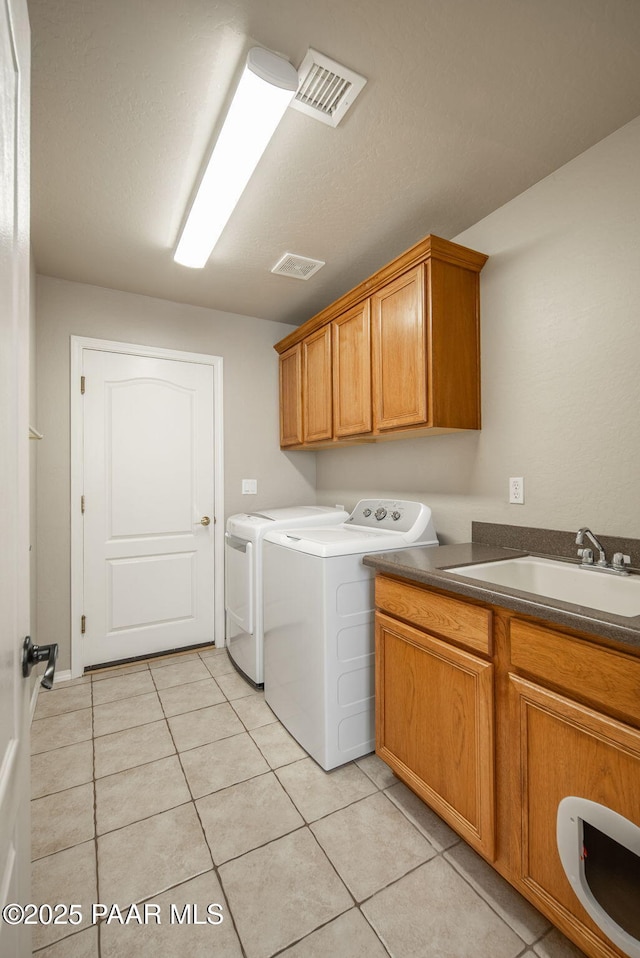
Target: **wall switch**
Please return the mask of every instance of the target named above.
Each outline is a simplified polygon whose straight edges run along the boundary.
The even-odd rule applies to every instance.
[[[257,479],[242,479],[242,494],[257,494]]]
[[[511,477],[509,480],[509,503],[514,504],[524,504],[524,477]]]

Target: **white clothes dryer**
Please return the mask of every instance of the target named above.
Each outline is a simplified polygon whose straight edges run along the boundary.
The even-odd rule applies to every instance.
[[[339,523],[348,517],[348,512],[339,508],[316,506],[295,506],[264,509],[260,512],[235,514],[227,520],[225,539],[225,641],[230,657],[237,670],[254,686],[260,688],[263,684],[263,610],[262,587],[262,541],[266,532],[289,527],[320,526]]]
[[[365,554],[411,547],[439,545],[428,505],[406,500],[364,500],[360,501],[346,521],[323,528],[294,528],[266,533],[264,547],[264,678],[265,700],[291,734],[326,771],[374,750],[374,572],[361,561]]]

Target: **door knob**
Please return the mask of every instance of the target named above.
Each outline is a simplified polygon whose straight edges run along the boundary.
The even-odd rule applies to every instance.
[[[22,672],[24,677],[29,676],[35,664],[47,660],[47,665],[41,681],[41,685],[48,690],[52,689],[54,678],[56,661],[58,654],[58,644],[54,643],[44,646],[39,646],[32,643],[30,636],[26,636],[23,644],[22,665]]]
[[[203,516],[200,521],[200,522],[203,526],[207,526],[211,523],[210,517],[207,516]]]

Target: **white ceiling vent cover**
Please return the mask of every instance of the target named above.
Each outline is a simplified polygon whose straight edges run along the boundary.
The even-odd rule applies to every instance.
[[[323,266],[325,262],[286,252],[271,270],[272,273],[302,280],[307,280]]]
[[[292,107],[330,126],[336,127],[367,82],[365,78],[310,47],[298,70],[299,81],[298,90],[291,103]]]

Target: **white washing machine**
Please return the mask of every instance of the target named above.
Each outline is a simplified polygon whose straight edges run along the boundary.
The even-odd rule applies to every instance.
[[[233,663],[239,672],[256,687],[263,687],[262,539],[267,532],[288,527],[320,526],[342,522],[347,518],[348,512],[338,508],[316,506],[274,507],[253,513],[242,513],[231,516],[227,521],[225,537],[225,625],[226,645]]]
[[[411,547],[439,545],[429,507],[413,500],[361,500],[346,521],[324,528],[299,528],[268,532],[264,544],[264,684],[266,701],[291,734],[326,771],[374,750],[374,571],[362,563],[362,555]]]

